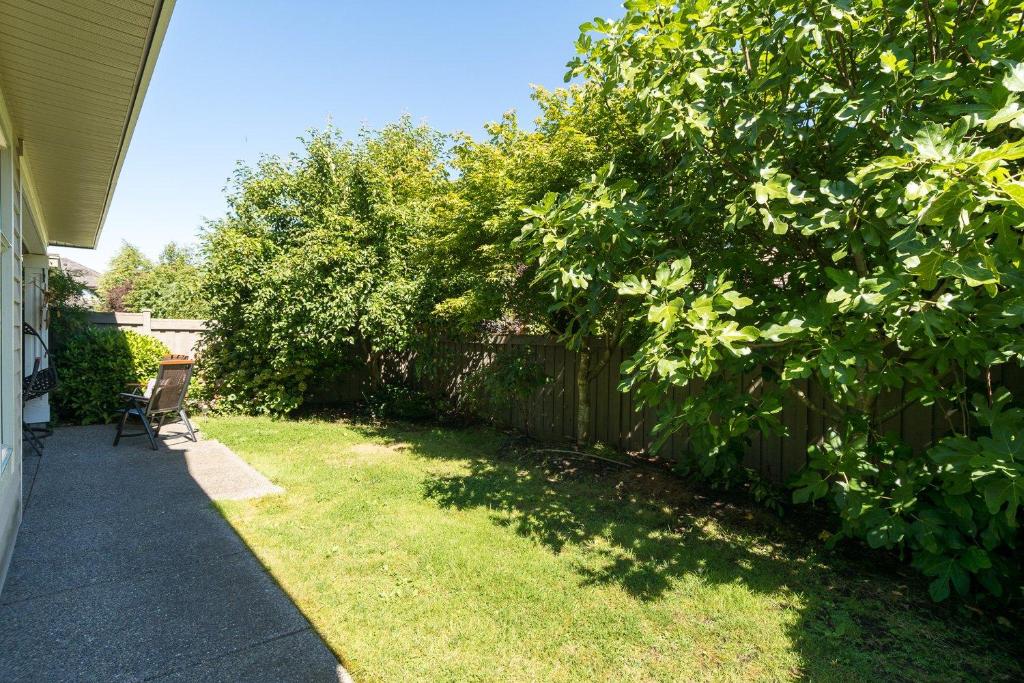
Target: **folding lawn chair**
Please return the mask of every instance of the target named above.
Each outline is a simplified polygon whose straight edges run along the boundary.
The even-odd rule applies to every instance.
[[[145,393],[122,393],[118,395],[127,403],[118,426],[113,445],[117,446],[122,437],[146,435],[154,451],[158,449],[156,438],[162,426],[169,418],[173,421],[180,421],[185,425],[192,440],[197,441],[195,431],[184,409],[184,404],[194,365],[194,361],[184,358],[171,358],[160,361],[158,374]],[[143,427],[142,431],[125,433],[124,429],[130,417],[137,418]]]

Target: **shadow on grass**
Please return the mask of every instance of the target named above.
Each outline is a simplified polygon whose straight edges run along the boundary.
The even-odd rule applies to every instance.
[[[659,599],[682,575],[697,573],[705,580],[721,583],[743,580],[759,590],[778,590],[797,571],[798,563],[787,568],[752,544],[738,545],[733,539],[709,535],[708,521],[678,510],[670,502],[651,499],[631,489],[657,483],[657,474],[634,471],[618,475],[575,462],[568,471],[558,463],[496,463],[485,460],[473,460],[468,475],[438,477],[425,482],[424,493],[443,507],[460,509],[481,508],[491,510],[494,521],[559,553],[569,544],[583,546],[602,538],[600,568],[578,567],[585,584],[617,584],[639,600]]]
[[[486,430],[391,429],[372,429],[375,437],[409,443],[419,457],[467,460],[467,473],[427,478],[422,494],[443,508],[489,510],[492,521],[559,554],[569,546],[587,547],[587,559],[575,565],[583,585],[617,585],[640,602],[671,598],[666,594],[684,581],[696,578],[706,585],[740,584],[753,592],[774,595],[773,605],[798,612],[787,635],[805,664],[799,675],[816,680],[856,680],[880,676],[885,680],[1020,680],[1019,643],[960,607],[931,605],[917,577],[878,568],[876,558],[854,559],[826,550],[766,512],[735,502],[722,502],[663,471],[646,465],[625,469],[572,460],[551,460],[527,453],[500,455],[497,439],[485,437]]]

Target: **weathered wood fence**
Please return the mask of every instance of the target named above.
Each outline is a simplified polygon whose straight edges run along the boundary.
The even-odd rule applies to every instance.
[[[580,400],[576,379],[577,353],[568,350],[552,336],[502,336],[498,335],[471,340],[439,339],[432,353],[431,373],[415,372],[417,357],[396,359],[385,370],[390,378],[419,384],[420,388],[456,401],[463,400],[469,376],[491,364],[500,353],[528,347],[550,381],[524,401],[510,401],[488,416],[501,425],[543,440],[576,441],[576,413]],[[600,442],[624,452],[649,451],[653,442],[651,431],[658,418],[652,409],[641,409],[634,394],[618,392],[620,366],[625,357],[622,350],[613,350],[608,361],[589,382],[590,442]],[[789,436],[750,432],[744,463],[771,481],[785,481],[804,465],[808,445],[821,438],[827,427],[821,414],[793,395],[784,402],[781,417]],[[949,431],[949,420],[959,420],[958,414],[944,414],[941,406],[913,404],[901,411],[893,411],[904,403],[903,392],[894,392],[879,399],[879,415],[893,414],[882,427],[914,448],[922,448]],[[92,324],[128,329],[160,339],[175,353],[192,355],[206,327],[202,320],[152,319],[148,313],[91,313]],[[369,375],[365,368],[356,368],[335,385],[319,387],[316,403],[345,403],[359,401],[368,389]],[[997,367],[992,383],[1024,390],[1024,370],[1011,364]],[[683,431],[672,436],[659,453],[666,458],[681,456],[688,450],[688,435]],[[821,407],[824,399],[814,384],[804,383],[800,386],[811,403]],[[683,390],[677,389],[672,399],[681,400]],[[744,386],[748,386],[754,377],[743,377]],[[699,386],[691,386],[687,391],[700,391]]]
[[[94,312],[89,314],[90,322],[97,327],[115,327],[122,330],[129,330],[156,338],[168,346],[172,353],[193,356],[198,342],[206,328],[205,321],[190,319],[170,319],[152,318],[148,310],[140,313],[108,312]]]
[[[552,337],[534,336],[495,336],[476,340],[441,340],[433,355],[441,359],[439,376],[426,380],[422,387],[456,400],[461,397],[465,381],[472,373],[490,364],[501,351],[525,346],[531,349],[551,381],[521,405],[511,401],[491,416],[497,423],[545,440],[576,440],[575,416],[579,398],[575,376],[577,356]],[[640,408],[633,394],[618,392],[619,367],[624,358],[621,350],[615,350],[607,363],[589,383],[591,441],[603,443],[625,452],[648,450],[652,443],[651,432],[657,417],[654,411]],[[809,407],[794,395],[784,402],[781,419],[790,435],[786,437],[751,431],[745,455],[745,464],[770,480],[785,481],[804,465],[808,445],[821,437],[827,428],[821,413]],[[901,411],[893,411],[905,402],[901,391],[881,397],[878,408],[879,416],[894,413],[882,426],[913,447],[922,448],[949,431],[949,419],[958,420],[959,415],[944,415],[940,406],[914,404]],[[1024,370],[1007,365],[997,369],[992,381],[1014,388],[1024,388]],[[686,432],[672,436],[659,453],[666,457],[683,455],[688,447]],[[359,396],[366,378],[363,373],[354,373],[344,394],[349,397]],[[815,385],[806,383],[801,387],[811,403],[821,407],[824,398]],[[744,377],[744,386],[749,386],[753,377]],[[676,399],[682,399],[682,390],[677,390]],[[690,387],[688,391],[700,391],[699,387]]]

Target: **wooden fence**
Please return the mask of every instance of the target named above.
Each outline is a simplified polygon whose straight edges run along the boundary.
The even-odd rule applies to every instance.
[[[397,359],[387,365],[384,372],[389,378],[419,383],[420,388],[458,402],[465,397],[468,377],[490,364],[500,352],[529,347],[550,381],[523,402],[510,401],[490,416],[499,424],[543,440],[568,441],[576,440],[576,413],[579,403],[576,375],[577,353],[568,350],[552,336],[494,336],[471,340],[440,340],[433,351],[432,374],[415,373],[416,357]],[[641,409],[635,395],[618,391],[620,365],[625,358],[622,350],[613,350],[608,361],[589,382],[590,441],[602,443],[624,452],[648,451],[652,445],[651,431],[658,418],[652,409]],[[805,464],[808,445],[821,438],[827,427],[821,415],[794,396],[787,397],[780,416],[789,436],[750,432],[744,464],[772,481],[785,481]],[[882,426],[914,448],[922,448],[948,432],[948,419],[959,419],[958,415],[944,415],[940,407],[914,404],[899,412],[893,410],[904,403],[903,392],[894,392],[879,399],[879,415],[894,413]],[[175,353],[192,355],[206,325],[200,320],[153,319],[146,313],[91,313],[92,324],[133,330],[160,339]],[[312,403],[345,403],[359,401],[367,389],[369,374],[364,367],[357,367],[339,380],[318,387]],[[997,366],[992,382],[1014,389],[1024,388],[1024,370],[1014,365]],[[663,445],[660,455],[670,458],[684,455],[688,447],[686,431],[674,435]],[[805,382],[800,387],[813,405],[823,406],[822,391]],[[682,400],[682,390],[677,388],[674,400]],[[749,385],[753,377],[743,377],[744,386]],[[691,386],[686,391],[699,391],[699,386]]]
[[[194,356],[196,346],[206,328],[205,321],[190,319],[170,319],[152,318],[148,310],[140,313],[106,312],[95,312],[88,314],[93,325],[101,327],[115,327],[122,330],[130,330],[153,337],[161,341],[175,354]]]
[[[441,360],[442,370],[432,380],[419,379],[423,388],[459,401],[466,380],[473,372],[491,363],[499,352],[517,347],[530,347],[550,380],[523,404],[509,403],[492,416],[501,425],[517,429],[543,440],[576,440],[575,414],[580,401],[575,377],[577,356],[552,337],[534,336],[496,336],[472,341],[442,340],[434,354]],[[589,383],[591,441],[603,443],[624,452],[648,451],[652,444],[651,430],[656,423],[656,412],[640,408],[634,395],[618,391],[620,365],[623,360],[622,350],[615,350],[607,363]],[[745,455],[745,464],[770,480],[783,482],[805,465],[807,447],[822,436],[827,426],[819,412],[810,408],[794,395],[784,402],[781,419],[790,435],[786,437],[751,431]],[[922,448],[949,431],[947,418],[959,419],[958,415],[944,416],[939,407],[914,404],[886,420],[882,427],[915,448]],[[1008,365],[995,370],[993,381],[1014,388],[1024,388],[1024,370]],[[666,457],[682,456],[688,447],[686,432],[680,432],[668,440],[659,454]],[[356,372],[337,397],[358,398],[366,380],[365,372]],[[902,392],[894,392],[879,399],[879,415],[886,415],[905,402]],[[801,387],[811,403],[822,406],[822,392],[806,381]],[[745,386],[751,383],[752,377],[744,377]],[[677,390],[676,400],[682,399],[682,390]],[[690,387],[688,391],[699,391],[699,387]]]

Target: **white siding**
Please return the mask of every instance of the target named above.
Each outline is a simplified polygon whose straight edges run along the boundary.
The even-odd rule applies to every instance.
[[[22,436],[21,425],[22,411],[21,398],[22,376],[21,284],[22,251],[20,182],[15,172],[16,161],[11,149],[0,149],[0,242],[2,246],[0,257],[0,442],[12,448],[13,453],[0,472],[0,586],[5,578],[22,514]]]

